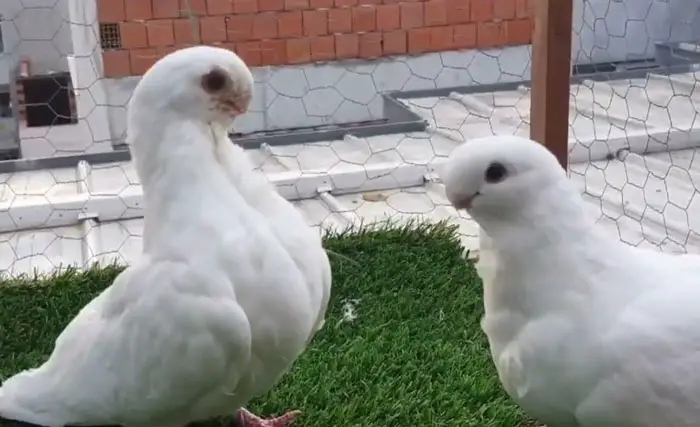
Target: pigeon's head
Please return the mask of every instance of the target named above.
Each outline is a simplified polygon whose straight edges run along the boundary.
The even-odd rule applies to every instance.
[[[566,173],[557,160],[543,145],[525,138],[513,136],[491,136],[467,141],[454,149],[441,174],[448,200],[456,209],[465,209],[477,220],[521,214],[552,185],[556,185],[566,178]]]
[[[208,123],[217,123],[229,127],[236,117],[246,112],[252,100],[254,80],[249,68],[234,52],[222,48],[206,46],[197,46],[178,50],[159,60],[145,73],[135,91],[130,104],[138,109],[169,113],[175,118],[201,120]]]

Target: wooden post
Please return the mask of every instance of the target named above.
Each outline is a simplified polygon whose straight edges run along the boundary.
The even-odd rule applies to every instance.
[[[570,97],[572,29],[573,0],[534,0],[534,17],[535,21],[532,46],[531,134],[531,138],[543,144],[554,153],[563,167],[567,168],[568,158],[569,101]]]

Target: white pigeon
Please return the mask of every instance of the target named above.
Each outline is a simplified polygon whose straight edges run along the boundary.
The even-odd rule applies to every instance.
[[[62,332],[48,361],[36,369],[26,370],[6,380],[0,389],[0,413],[2,417],[48,427],[71,425],[122,425],[128,427],[182,427],[191,422],[238,412],[241,425],[249,427],[282,427],[293,420],[297,411],[266,421],[243,409],[250,399],[269,390],[290,367],[322,325],[330,294],[331,276],[330,267],[318,233],[309,227],[293,206],[279,196],[263,176],[253,174],[243,151],[236,148],[225,135],[236,117],[246,112],[252,97],[253,78],[248,67],[233,52],[220,48],[200,46],[179,50],[158,61],[142,78],[130,101],[128,113],[128,138],[144,194],[145,215],[142,258],[117,277],[116,282],[87,305]]]
[[[487,234],[486,263],[478,268],[483,280],[485,314],[482,323],[502,385],[515,402],[548,427],[698,427],[700,421],[700,255],[674,255],[631,247],[600,230],[584,202],[553,155],[539,143],[515,136],[495,136],[470,140],[454,150],[441,175],[449,201],[458,209],[465,209]]]

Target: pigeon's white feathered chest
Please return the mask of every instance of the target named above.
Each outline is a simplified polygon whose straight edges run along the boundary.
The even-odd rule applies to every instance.
[[[273,229],[258,212],[251,208],[242,209],[240,197],[226,197],[234,191],[226,179],[211,178],[209,188],[200,189],[194,199],[190,199],[186,202],[199,207],[198,213],[185,216],[184,210],[179,212],[180,218],[170,218],[173,223],[180,221],[187,224],[168,244],[187,249],[192,265],[210,272],[218,271],[229,279],[237,303],[246,315],[251,337],[250,360],[247,366],[231,366],[232,371],[242,372],[241,378],[235,378],[231,384],[226,384],[224,376],[218,391],[203,397],[192,409],[192,418],[199,418],[228,413],[238,405],[244,405],[250,398],[271,388],[288,369],[305,348],[309,335],[313,332],[320,307],[311,297],[306,279],[288,251],[276,236]],[[246,210],[245,216],[239,213]]]
[[[575,309],[584,305],[584,296],[569,295],[569,303],[564,305],[554,299],[540,303],[534,301],[535,289],[542,286],[542,282],[559,280],[556,274],[542,275],[511,260],[504,260],[490,248],[488,239],[480,251],[477,269],[483,281],[485,315],[482,321],[482,327],[488,339],[493,359],[503,386],[512,398],[532,414],[564,427],[577,427],[574,416],[578,404],[595,386],[598,377],[594,367],[589,362],[592,357],[589,337],[595,335],[595,326],[577,321],[580,315]]]

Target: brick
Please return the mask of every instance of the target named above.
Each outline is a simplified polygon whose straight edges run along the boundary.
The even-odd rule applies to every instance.
[[[310,10],[308,11],[303,11],[302,15],[303,29],[303,34],[307,36],[319,36],[328,34],[328,15],[326,10]]]
[[[510,20],[515,19],[516,15],[516,0],[493,0],[494,15],[494,19],[499,20]]]
[[[377,29],[386,31],[387,30],[392,30],[400,28],[400,9],[398,4],[387,4],[385,5],[381,5],[376,7],[376,15]]]
[[[488,22],[493,20],[494,18],[493,0],[471,0],[470,9],[471,7],[471,22]]]
[[[358,0],[358,5],[372,5],[374,6],[382,4],[382,0]]]
[[[298,10],[309,9],[309,0],[285,0],[285,10]]]
[[[532,0],[516,0],[516,18],[528,18],[534,16],[534,6]]]
[[[200,18],[200,32],[201,42],[204,43],[223,42],[227,40],[227,23],[224,16],[208,16]]]
[[[233,0],[206,0],[206,14],[210,16],[221,15],[227,15],[233,13]]]
[[[153,17],[157,19],[168,18],[176,18],[180,17],[180,7],[179,0],[153,0],[152,4],[153,12]]]
[[[97,0],[98,19],[100,23],[118,23],[126,20],[125,5],[124,0]]]
[[[450,24],[460,24],[467,23],[471,22],[470,10],[471,2],[470,0],[446,0],[447,16],[447,22]]]
[[[212,47],[213,46],[229,50],[235,53],[236,53],[236,48],[237,44],[236,43],[226,42],[222,43],[222,42],[211,43]]]
[[[146,25],[148,44],[151,47],[161,47],[174,45],[174,32],[173,21],[170,19],[160,19],[156,20],[147,21]]]
[[[260,66],[262,63],[262,59],[260,42],[253,41],[251,42],[247,42],[237,43],[235,46],[235,51],[244,62],[249,66]]]
[[[282,38],[298,37],[303,35],[303,24],[302,13],[299,11],[294,11],[290,12],[278,13],[278,36]]]
[[[173,46],[162,46],[156,48],[156,53],[159,58],[162,58],[167,55],[174,52],[180,48]]]
[[[310,58],[311,54],[310,49],[310,43],[309,39],[301,38],[303,39],[291,39],[287,40],[287,64],[297,64],[306,63],[310,62]]]
[[[360,58],[367,59],[377,58],[382,56],[382,34],[378,32],[370,32],[370,33],[359,34],[359,54]]]
[[[225,22],[226,30],[226,41],[239,42],[251,40],[254,36],[254,20],[252,16],[235,15],[226,17]]]
[[[431,47],[431,36],[429,28],[415,28],[408,31],[407,40],[407,49],[408,53],[420,53],[429,52]]]
[[[180,0],[180,10],[183,17],[187,17],[192,15],[199,16],[207,16],[207,9],[206,0]]]
[[[400,31],[395,31],[385,32],[383,35],[383,55],[396,55],[403,54],[407,53],[407,35],[405,31],[398,30]]]
[[[442,26],[438,27],[430,27],[430,36],[431,50],[437,52],[449,50],[453,49],[453,28],[449,26]]]
[[[359,36],[356,34],[335,34],[336,55],[337,59],[344,59],[357,58],[359,54]]]
[[[505,44],[505,35],[503,22],[479,22],[477,25],[477,47],[481,49],[487,49],[502,46]]]
[[[309,5],[310,9],[329,9],[333,7],[334,0],[310,0]]]
[[[477,25],[473,23],[468,24],[457,25],[453,26],[453,49],[471,49],[476,47]]]
[[[258,4],[257,0],[233,0],[233,14],[252,14],[258,12]]]
[[[353,32],[370,32],[376,30],[376,9],[372,6],[360,6],[352,9],[352,26]]]
[[[149,48],[147,49],[137,49],[129,51],[130,57],[130,62],[131,74],[138,76],[142,75],[160,58],[155,48]]]
[[[424,3],[424,26],[438,26],[447,24],[447,6],[445,0],[432,0]]]
[[[199,43],[200,39],[199,35],[200,31],[199,21],[198,18],[186,19],[188,18],[181,18],[173,20],[174,41],[176,45],[191,45]]]
[[[271,11],[279,11],[284,10],[284,0],[258,0],[258,8],[260,12]]]
[[[152,15],[151,2],[142,0],[124,0],[125,12],[125,16],[127,21],[141,21],[151,19]]]
[[[282,65],[287,63],[286,46],[286,40],[263,40],[261,43],[261,65]]]
[[[260,40],[276,38],[278,33],[278,29],[277,14],[270,12],[249,16],[242,16],[243,19],[252,21],[251,38],[256,40]],[[227,30],[231,27],[227,24]]]
[[[351,9],[347,8],[342,9],[332,9],[328,11],[328,18],[329,20],[328,25],[330,33],[344,33],[351,32],[352,28],[352,14]]]
[[[401,29],[409,29],[418,28],[423,26],[424,19],[423,14],[423,3],[413,2],[415,3],[400,3],[400,13]]]
[[[345,7],[349,7],[358,5],[358,0],[334,0],[334,3],[335,7],[339,7],[340,8]]]
[[[310,41],[311,61],[327,61],[335,59],[335,38],[331,35],[325,35],[327,36],[312,37]]]
[[[135,49],[148,47],[148,39],[145,24],[140,22],[122,22],[120,25],[120,31],[122,48],[127,49]]]
[[[131,75],[129,51],[125,50],[114,50],[110,51],[103,51],[103,57],[104,77],[109,78],[116,78],[125,77]]]
[[[529,19],[519,19],[515,20],[507,21],[504,23],[505,27],[505,34],[506,44],[511,45],[519,45],[530,44],[532,40],[532,21]]]

